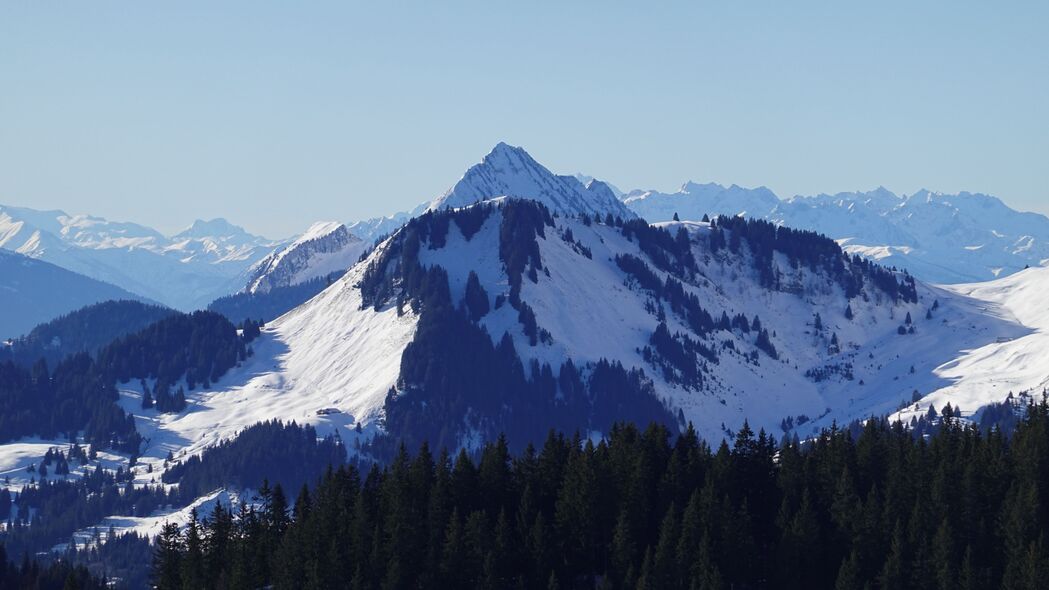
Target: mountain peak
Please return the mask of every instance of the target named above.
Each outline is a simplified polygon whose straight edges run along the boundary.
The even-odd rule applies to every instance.
[[[553,212],[569,215],[585,213],[591,215],[612,215],[627,218],[636,216],[620,202],[614,193],[604,182],[594,182],[584,185],[577,177],[556,175],[540,164],[525,149],[499,142],[480,162],[470,167],[458,182],[442,195],[432,201],[427,209],[432,210],[463,207],[498,197],[507,197],[534,200],[540,202]]]
[[[489,152],[488,156],[509,154],[512,153],[527,153],[520,147],[516,146],[512,146],[500,140]]]
[[[197,219],[186,229],[178,233],[175,237],[192,238],[198,238],[227,236],[237,234],[246,234],[247,232],[241,227],[233,224],[224,218],[221,217],[208,220]]]

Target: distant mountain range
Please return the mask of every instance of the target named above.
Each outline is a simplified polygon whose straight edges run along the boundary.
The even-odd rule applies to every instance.
[[[54,264],[89,277],[116,285],[128,291],[178,309],[189,310],[200,308],[216,298],[236,290],[243,284],[246,270],[271,252],[282,243],[254,235],[222,219],[194,222],[189,228],[169,237],[151,228],[132,223],[117,222],[85,215],[70,215],[62,211],[44,211],[0,205],[0,248]]]
[[[0,247],[51,263],[183,311],[201,308],[220,297],[240,292],[253,293],[294,286],[349,269],[365,249],[426,211],[461,208],[494,196],[534,199],[558,215],[614,216],[623,219],[640,217],[649,221],[694,220],[720,215],[741,215],[826,234],[848,251],[905,270],[926,282],[948,284],[980,281],[1003,277],[1049,260],[1049,217],[1015,211],[993,196],[968,193],[949,195],[926,191],[900,196],[885,189],[782,199],[768,189],[687,182],[675,193],[636,189],[627,193],[585,174],[557,175],[538,163],[524,149],[500,143],[447,191],[409,211],[348,223],[324,222],[289,240],[272,240],[255,235],[222,219],[199,222],[171,237],[139,224],[115,222],[92,216],[0,206]]]
[[[995,197],[974,193],[944,194],[923,190],[911,195],[897,195],[881,187],[872,191],[780,199],[766,187],[752,188],[688,182],[678,192],[633,191],[623,196],[624,203],[639,215],[650,221],[668,221],[677,213],[681,219],[700,219],[704,215],[741,215],[768,220],[786,226],[820,232],[839,241],[847,251],[869,257],[887,265],[904,268],[925,281],[936,283],[954,283],[982,281],[1006,276],[1030,266],[1039,266],[1049,259],[1049,218],[1039,214],[1015,211]]]

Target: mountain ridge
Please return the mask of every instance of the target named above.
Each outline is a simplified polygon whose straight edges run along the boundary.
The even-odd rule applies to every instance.
[[[184,310],[202,307],[215,298],[236,290],[235,284],[250,265],[271,252],[280,242],[253,235],[221,218],[208,221],[198,220],[185,229],[169,237],[151,228],[131,222],[115,222],[89,215],[70,215],[60,210],[43,211],[0,205],[0,248],[30,256],[95,279],[114,284],[129,292]]]
[[[667,221],[676,213],[683,218],[698,219],[704,215],[745,215],[768,220],[786,226],[820,232],[835,238],[850,252],[870,257],[888,265],[905,268],[927,281],[938,283],[962,283],[998,278],[1021,270],[1027,266],[1043,264],[1049,257],[1049,218],[1037,213],[1016,211],[996,197],[979,193],[944,194],[923,189],[910,195],[897,195],[882,187],[869,191],[780,198],[766,188],[748,189],[734,185],[727,187],[714,183],[701,184],[688,182],[677,193],[661,193],[657,191],[633,191],[624,197],[624,202],[641,216],[651,221]]]

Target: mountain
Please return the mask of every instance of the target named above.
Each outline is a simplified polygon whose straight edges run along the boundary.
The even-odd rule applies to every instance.
[[[585,186],[596,179],[592,176],[576,172],[573,176],[581,183]],[[612,192],[617,198],[622,200],[625,196],[625,193],[616,186],[606,181],[604,183]]]
[[[0,339],[12,338],[24,334],[40,324],[88,305],[107,300],[144,299],[117,287],[67,270],[52,264],[0,249]]]
[[[701,435],[714,439],[734,431],[745,420],[771,431],[803,431],[864,416],[887,414],[950,385],[941,368],[967,351],[1026,333],[1026,328],[1010,318],[985,312],[986,304],[964,293],[933,287],[860,258],[849,257],[832,239],[767,222],[726,216],[711,222],[647,222],[593,214],[591,195],[573,193],[570,201],[557,201],[547,189],[554,177],[519,149],[500,145],[451,189],[316,296],[269,323],[253,345],[256,355],[214,385],[222,395],[190,396],[195,411],[169,419],[153,437],[166,455],[168,440],[189,440],[197,451],[265,418],[292,419],[378,446],[383,437],[431,438],[431,444],[472,446],[502,431],[518,441],[540,438],[548,427],[604,433],[615,419],[695,424]],[[685,188],[714,202],[731,202],[739,189],[696,185]],[[529,186],[534,198],[494,198],[511,186]],[[749,204],[771,205],[774,195],[762,190],[748,194]],[[317,227],[301,245],[337,231],[337,224]],[[467,193],[474,205],[452,206]]]
[[[460,193],[454,188],[394,231],[330,286],[325,278],[319,293],[259,329],[249,322],[241,330],[204,312],[155,324],[134,338],[117,340],[101,358],[104,392],[108,415],[83,414],[103,448],[111,426],[122,436],[105,459],[123,467],[127,447],[142,439],[130,478],[143,495],[149,483],[187,483],[187,494],[246,479],[222,469],[240,469],[248,458],[255,476],[282,441],[294,439],[291,457],[302,447],[345,448],[367,460],[396,457],[397,445],[476,449],[503,434],[512,450],[545,438],[551,427],[592,440],[606,436],[618,421],[660,422],[676,433],[693,424],[698,435],[716,445],[718,440],[762,429],[773,437],[810,436],[824,427],[894,413],[906,419],[951,405],[967,420],[978,420],[1013,388],[1035,388],[1049,377],[1049,367],[1041,362],[1041,299],[1049,276],[1034,268],[988,285],[936,287],[860,256],[850,256],[831,238],[759,219],[728,216],[702,221],[648,223],[639,218],[593,211],[593,193],[553,193],[546,168],[497,164],[519,152],[503,145],[492,152]],[[0,445],[0,470],[16,489],[30,481],[29,467],[79,425],[67,419],[44,440],[24,438]],[[117,520],[120,527],[159,527],[165,518],[185,518],[193,503],[171,486],[152,504],[158,511]],[[56,393],[93,383],[87,362],[55,372],[76,378],[54,380]],[[536,179],[523,197],[503,195],[510,186],[527,186],[521,177]],[[32,377],[24,370],[10,378],[16,391]],[[34,416],[48,425],[47,404],[37,404]],[[260,298],[306,284],[241,295]],[[768,203],[766,195],[753,194],[753,204]]]
[[[133,223],[113,222],[102,218],[83,215],[69,215],[62,211],[42,211],[0,205],[0,248],[17,252],[120,287],[126,290],[176,308],[188,310],[201,307],[217,297],[237,290],[248,268],[271,252],[279,243],[249,233],[225,220],[198,221],[185,230],[169,238],[150,228]]]
[[[750,217],[765,218],[780,205],[780,199],[767,188],[748,189],[733,185],[728,188],[715,183],[701,184],[687,181],[676,193],[661,193],[657,191],[632,191],[623,197],[623,202],[640,216],[652,222],[670,221],[676,212],[682,219],[700,220],[704,215],[736,215],[743,214]]]
[[[410,211],[399,212],[388,216],[373,218],[354,222],[347,224],[347,229],[354,235],[370,243],[388,235],[402,226],[410,219],[424,213],[429,206],[430,202],[425,202]]]
[[[964,192],[952,195],[923,190],[911,195],[899,196],[881,187],[873,191],[780,199],[765,187],[754,189],[689,182],[675,193],[661,193],[657,191],[633,191],[624,197],[624,203],[640,216],[650,221],[667,221],[676,213],[683,219],[699,219],[704,215],[743,215],[772,221],[790,227],[821,232],[838,240],[848,252],[864,255],[889,266],[905,268],[923,280],[938,283],[960,283],[987,280],[1009,275],[1030,266],[1040,265],[1049,258],[1049,218],[1039,214],[1015,211],[995,197]]]
[[[626,219],[636,216],[618,200],[612,190],[603,182],[592,180],[585,185],[573,176],[555,175],[532,158],[523,148],[510,146],[501,142],[477,164],[468,169],[461,179],[445,193],[431,202],[429,210],[463,207],[496,197],[524,198],[540,202],[552,212],[564,215],[584,214],[603,217],[608,214]]]
[[[0,361],[8,358],[28,367],[40,359],[45,359],[50,367],[54,367],[63,359],[75,353],[84,352],[92,354],[119,337],[140,330],[153,323],[176,313],[171,309],[134,300],[109,300],[86,306],[39,325],[23,336],[16,339],[7,346],[0,349]]]
[[[430,210],[445,207],[459,207],[480,201],[506,196],[539,200],[554,212],[573,214],[584,213],[603,216],[609,213],[624,218],[631,218],[634,214],[608,198],[609,192],[618,201],[624,194],[612,185],[580,173],[569,176],[554,174],[537,162],[523,148],[510,146],[501,142],[478,164],[470,168],[458,182],[441,195],[412,209],[386,216],[348,223],[348,231],[369,243],[388,235],[402,226],[409,220]]]
[[[303,234],[286,246],[275,251],[252,267],[245,291],[250,293],[267,292],[274,288],[291,286],[338,272],[343,272],[356,263],[368,244],[351,234],[345,225],[335,222],[320,222],[313,225]]]
[[[662,421],[678,428],[691,421],[706,438],[726,436],[744,422],[781,434],[894,411],[920,391],[923,395],[949,384],[936,370],[965,350],[1021,334],[1025,329],[1004,318],[985,315],[971,298],[923,284],[860,259],[846,258],[833,240],[760,222],[724,219],[714,224],[687,222],[650,225],[638,220],[609,225],[581,217],[555,217],[538,202],[511,199],[449,211],[432,211],[412,221],[319,295],[269,324],[253,344],[255,355],[214,385],[216,392],[189,395],[194,411],[166,419],[141,460],[160,460],[174,441],[191,441],[187,453],[197,452],[261,420],[275,417],[310,424],[383,454],[383,439],[429,439],[435,446],[473,446],[504,431],[515,444],[542,437],[549,427],[600,433],[617,420]]]

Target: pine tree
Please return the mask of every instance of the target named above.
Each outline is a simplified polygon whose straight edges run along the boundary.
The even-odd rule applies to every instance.
[[[465,291],[464,302],[470,318],[475,322],[479,320],[488,313],[490,309],[489,298],[488,294],[480,283],[479,279],[476,273],[471,270],[468,276]]]
[[[178,525],[174,523],[166,523],[157,538],[153,564],[152,582],[158,590],[182,590],[182,551],[183,547],[181,533]]]
[[[905,586],[904,565],[904,536],[902,524],[897,520],[891,542],[889,553],[883,565],[878,578],[879,586],[886,589],[893,588],[901,588]]]
[[[859,555],[854,549],[847,558],[841,564],[835,584],[835,590],[863,590],[863,585],[861,579],[859,560]]]
[[[190,520],[187,526],[184,538],[185,549],[181,563],[181,571],[182,587],[186,590],[202,588],[204,584],[204,550],[196,508],[192,508],[190,515]]]

